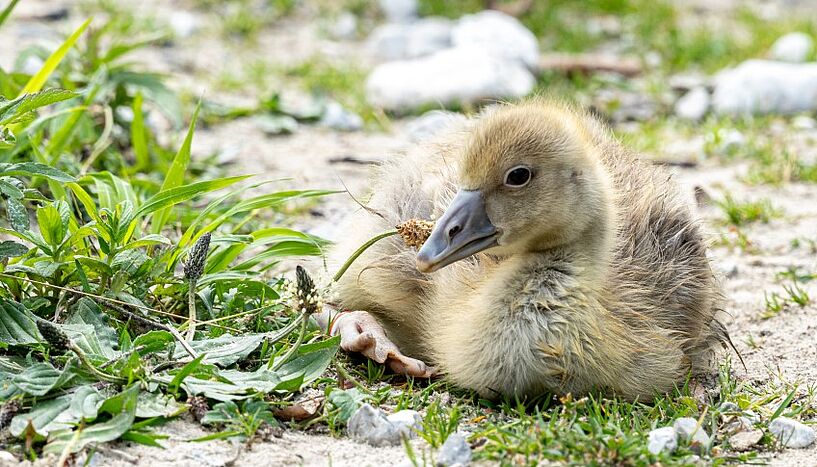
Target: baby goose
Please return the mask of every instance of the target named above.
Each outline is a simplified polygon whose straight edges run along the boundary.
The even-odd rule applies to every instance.
[[[354,312],[341,314],[332,324],[332,332],[342,334],[342,347],[391,364],[396,371],[428,376],[432,371],[425,362],[459,386],[474,389],[484,396],[583,393],[597,391],[630,399],[647,398],[683,383],[688,374],[709,369],[716,345],[729,341],[725,330],[716,318],[720,290],[710,268],[700,230],[668,173],[640,161],[615,141],[609,131],[592,117],[563,104],[538,99],[491,109],[445,140],[419,150],[381,169],[368,207],[351,218],[345,239],[334,250],[335,261],[342,261],[365,240],[410,218],[437,219],[432,234],[418,252],[394,236],[369,248],[336,285],[337,306]]]

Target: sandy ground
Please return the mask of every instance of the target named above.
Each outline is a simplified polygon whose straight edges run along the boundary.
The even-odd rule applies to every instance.
[[[717,199],[728,191],[737,199],[770,198],[786,215],[767,224],[753,224],[743,229],[758,251],[749,253],[721,246],[712,248],[713,265],[722,273],[731,338],[746,362],[746,370],[735,363],[736,376],[752,381],[780,380],[801,383],[801,392],[817,384],[817,306],[814,302],[802,308],[790,307],[768,320],[759,317],[765,309],[764,294],[783,289],[775,275],[793,266],[809,272],[817,272],[817,255],[803,239],[817,240],[817,185],[792,183],[779,187],[745,185],[740,180],[747,168],[743,165],[722,166],[708,160],[692,168],[672,170],[692,200],[695,187],[700,187]],[[234,173],[258,173],[260,179],[290,178],[284,185],[314,188],[342,189],[344,184],[355,194],[365,198],[369,165],[348,162],[348,158],[367,162],[397,156],[411,145],[406,133],[406,121],[395,122],[387,132],[342,133],[311,126],[302,126],[292,136],[266,137],[250,120],[238,120],[199,130],[194,141],[194,155],[201,156],[222,149],[232,154]],[[185,441],[207,434],[194,423],[178,420],[158,429],[170,437],[164,441],[165,451],[121,442],[99,450],[90,465],[130,465],[137,464],[193,466],[250,465],[395,465],[407,461],[402,447],[374,448],[347,440],[289,430],[243,448],[227,441],[196,443]],[[146,68],[174,74],[174,85],[197,94],[208,87],[208,80],[226,68],[262,59],[277,63],[293,63],[317,53],[352,59],[361,57],[360,44],[341,44],[321,38],[314,23],[297,18],[260,33],[257,49],[243,50],[222,43],[215,35],[205,34],[179,41],[174,48],[149,48],[137,56]],[[25,0],[13,17],[0,31],[0,43],[9,43],[4,38],[14,37],[20,46],[57,39],[48,29],[55,27],[66,32],[81,19],[75,14],[53,24],[37,18],[71,2],[51,0]],[[343,214],[357,207],[348,195],[337,195],[325,198],[300,225],[330,239],[337,233],[333,229]],[[774,465],[817,465],[817,445],[805,450],[787,450],[768,459]],[[720,209],[707,204],[698,208],[713,241],[726,231]],[[793,151],[814,158],[817,130],[798,130]],[[143,9],[158,14],[188,7],[184,1],[161,2],[147,1]],[[700,148],[670,137],[664,145],[688,148],[673,156],[698,161]],[[1,47],[0,66],[10,68],[16,55],[15,48]],[[817,280],[801,285],[813,297],[817,297]],[[247,95],[217,95],[226,100],[247,98]],[[801,247],[791,246],[794,239],[801,239]],[[199,11],[207,27],[207,16]]]

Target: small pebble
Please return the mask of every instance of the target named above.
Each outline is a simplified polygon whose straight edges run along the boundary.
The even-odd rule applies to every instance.
[[[736,451],[747,451],[757,444],[763,438],[763,431],[758,429],[739,432],[729,438],[729,444],[732,449]]]
[[[778,417],[771,422],[768,427],[770,432],[779,440],[784,447],[793,448],[805,448],[813,444],[817,438],[817,434],[814,429],[795,420],[785,417]]]
[[[710,437],[702,427],[698,426],[698,422],[696,419],[689,417],[684,417],[676,420],[673,425],[678,434],[679,438],[687,440],[690,446],[696,453],[700,453],[706,450],[710,443]]]
[[[363,119],[357,114],[346,109],[337,102],[329,102],[326,107],[320,121],[320,125],[340,131],[357,131],[363,128]]]
[[[675,429],[671,426],[667,426],[651,430],[648,435],[648,450],[654,454],[658,454],[663,451],[666,452],[671,453],[675,451],[678,445],[677,439],[678,435]]]
[[[470,463],[472,454],[470,445],[462,434],[458,433],[452,433],[438,451],[436,458],[436,466],[442,466],[467,465]]]
[[[350,40],[356,38],[358,23],[357,18],[352,12],[342,12],[332,24],[329,29],[329,33],[333,38],[343,40]]]

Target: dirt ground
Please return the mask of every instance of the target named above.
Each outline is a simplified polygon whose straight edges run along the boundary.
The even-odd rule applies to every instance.
[[[789,307],[773,318],[760,319],[765,307],[764,294],[782,289],[775,275],[793,266],[811,272],[817,271],[817,254],[802,239],[817,240],[817,185],[790,183],[779,187],[746,185],[740,181],[747,168],[743,164],[719,165],[714,161],[699,161],[700,145],[679,139],[662,141],[668,147],[683,143],[679,158],[697,162],[693,168],[672,168],[673,172],[692,202],[696,186],[716,197],[728,191],[737,199],[769,199],[786,214],[765,224],[752,224],[743,229],[758,250],[752,253],[717,245],[711,249],[713,265],[722,273],[730,336],[747,365],[745,371],[737,362],[734,366],[738,378],[762,381],[773,379],[800,382],[802,390],[817,383],[817,306],[814,301],[805,307]],[[312,188],[342,189],[344,184],[357,196],[365,196],[369,165],[348,160],[373,161],[397,156],[412,144],[406,132],[408,120],[394,121],[388,131],[343,133],[304,124],[291,136],[267,137],[248,120],[238,120],[198,130],[194,142],[194,157],[223,149],[233,154],[231,171],[238,173],[258,173],[260,179],[291,178],[283,183]],[[170,437],[164,441],[165,451],[123,442],[98,450],[90,465],[129,465],[138,464],[191,466],[254,465],[313,465],[356,466],[398,465],[407,461],[403,447],[374,448],[345,439],[287,431],[244,448],[225,440],[199,443],[185,441],[206,434],[197,424],[179,420],[158,429]],[[238,50],[207,34],[181,40],[171,48],[150,48],[138,53],[139,61],[148,68],[173,74],[174,86],[226,100],[242,100],[251,96],[227,93],[217,94],[210,90],[209,80],[226,68],[262,58],[277,63],[293,63],[319,52],[356,58],[361,56],[359,43],[340,44],[321,37],[312,21],[297,17],[261,32],[254,50]],[[52,27],[65,32],[82,19],[75,11],[66,19],[51,23],[38,19],[42,14],[73,3],[66,0],[25,0],[0,32],[0,43],[29,44],[51,37],[46,31]],[[357,207],[348,195],[334,195],[319,203],[301,226],[330,239],[335,235],[334,228],[343,214]],[[817,465],[817,444],[806,450],[786,450],[767,460],[773,465]],[[697,208],[713,241],[726,231],[719,208],[706,204]],[[798,133],[791,138],[800,154],[817,154],[817,130],[790,130]],[[157,16],[189,6],[183,1],[142,1],[139,7]],[[1,47],[0,65],[10,67],[16,54],[15,48]],[[817,280],[802,284],[811,297],[817,297]],[[205,28],[214,19],[198,11]],[[801,247],[791,246],[794,239],[801,239]]]

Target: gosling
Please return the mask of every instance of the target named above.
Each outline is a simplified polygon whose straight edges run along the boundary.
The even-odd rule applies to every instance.
[[[366,240],[409,219],[436,219],[432,233],[418,251],[392,236],[368,249],[334,286],[334,303],[342,313],[326,318],[333,334],[340,334],[342,349],[359,352],[408,375],[427,376],[438,373],[457,385],[475,390],[484,397],[598,393],[645,400],[682,384],[690,376],[710,370],[718,347],[728,342],[728,335],[718,319],[720,292],[706,255],[706,246],[697,223],[670,176],[663,169],[642,162],[616,141],[609,130],[592,116],[563,103],[537,99],[517,104],[496,106],[439,141],[420,148],[378,169],[368,207],[350,216],[342,240],[329,257],[339,265]]]

